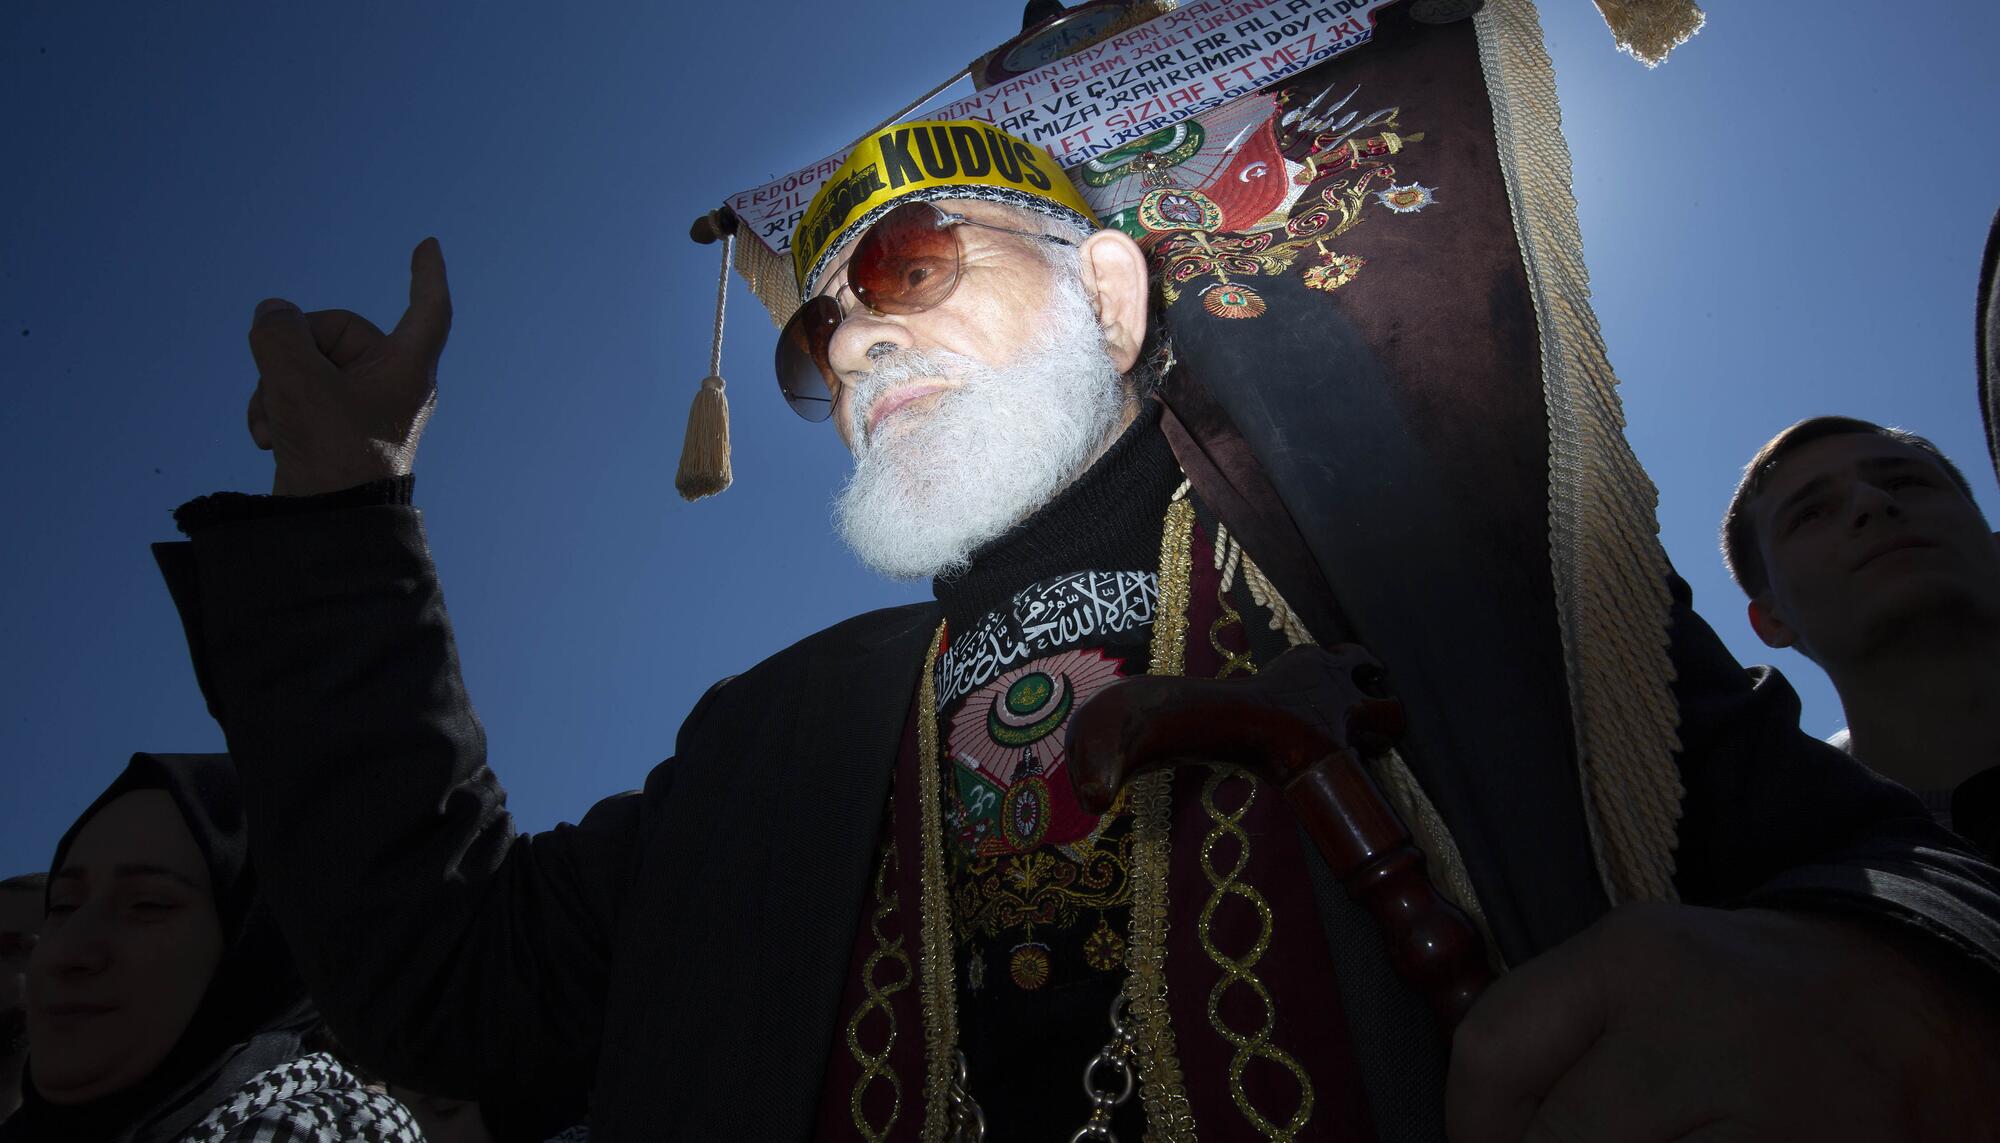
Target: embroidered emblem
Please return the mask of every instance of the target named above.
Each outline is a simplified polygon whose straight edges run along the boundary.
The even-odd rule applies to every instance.
[[[1051,796],[1047,783],[1039,777],[1028,777],[1018,782],[1008,790],[1001,815],[1002,832],[1008,847],[1017,852],[1024,852],[1038,846],[1047,832],[1051,814]]]
[[[1306,286],[1316,289],[1330,292],[1351,282],[1367,261],[1359,256],[1337,254],[1327,251],[1325,262],[1321,265],[1308,268],[1303,275]]]
[[[989,709],[988,734],[1000,745],[1025,747],[1046,737],[1062,724],[1071,709],[1072,689],[1067,678],[1032,670],[1018,679],[1002,694],[994,698]]]
[[[1199,119],[1191,119],[1133,141],[1086,162],[1080,172],[1085,185],[1094,188],[1107,187],[1135,172],[1139,173],[1153,186],[1165,185],[1167,171],[1194,156],[1202,147],[1206,139],[1206,131]]]
[[[1191,231],[1213,231],[1221,225],[1223,213],[1214,201],[1200,191],[1175,188],[1158,188],[1147,193],[1138,206],[1138,221],[1148,232]]]
[[[1228,283],[1219,283],[1206,288],[1201,295],[1204,307],[1211,315],[1219,318],[1246,319],[1258,317],[1266,310],[1267,304],[1260,294],[1247,287]]]
[[[1393,185],[1376,193],[1379,201],[1394,213],[1417,213],[1435,202],[1435,189],[1415,183],[1401,185]]]
[[[1100,916],[1099,924],[1085,941],[1083,948],[1086,964],[1093,970],[1103,972],[1115,970],[1124,963],[1124,942],[1113,930],[1106,919]]]
[[[1133,235],[1149,250],[1162,300],[1171,307],[1185,289],[1196,289],[1204,310],[1217,319],[1240,320],[1262,316],[1269,304],[1245,279],[1278,276],[1312,253],[1320,255],[1300,271],[1308,288],[1329,293],[1353,282],[1366,260],[1329,250],[1325,244],[1361,223],[1371,204],[1398,216],[1420,213],[1437,202],[1437,189],[1410,178],[1398,182],[1393,161],[1426,136],[1402,129],[1400,107],[1349,107],[1363,93],[1356,87],[1339,98],[1330,85],[1320,90],[1287,88],[1270,100],[1241,99],[1186,122],[1203,127],[1201,140],[1180,139],[1180,150],[1192,142],[1195,150],[1172,165],[1175,185],[1163,185],[1164,174],[1141,161],[1164,162],[1168,131],[1140,141],[1148,146],[1084,188],[1101,218]],[[1144,173],[1147,186],[1123,176]]]
[[[1011,978],[1016,986],[1024,991],[1037,991],[1049,982],[1052,972],[1052,963],[1047,945],[1031,941],[1016,947],[1013,951],[1009,964]]]
[[[945,743],[953,763],[956,804],[947,806],[946,821],[959,862],[1020,853],[1045,845],[1066,846],[1096,835],[1101,820],[1084,812],[1070,792],[1065,750],[1058,732],[1071,712],[1120,675],[1121,665],[1098,649],[1079,649],[1038,660],[1000,675],[972,694],[952,718]]]
[[[967,988],[976,994],[984,988],[986,967],[986,963],[982,952],[976,947],[967,959],[966,970]]]

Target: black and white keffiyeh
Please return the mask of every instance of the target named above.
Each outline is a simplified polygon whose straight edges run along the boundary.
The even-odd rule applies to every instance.
[[[423,1134],[403,1104],[385,1093],[371,1089],[328,1053],[313,1053],[258,1073],[179,1139],[179,1143],[423,1143]]]

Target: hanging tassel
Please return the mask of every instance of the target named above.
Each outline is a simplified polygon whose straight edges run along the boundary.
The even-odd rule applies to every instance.
[[[732,482],[726,387],[720,372],[725,305],[734,234],[733,229],[724,238],[709,377],[704,378],[692,405],[675,484],[680,495],[689,502],[724,491]]]
[[[1691,0],[1595,0],[1596,5],[1613,34],[1619,48],[1651,67],[1658,66],[1674,48],[1688,40],[1704,26],[1706,16]]]

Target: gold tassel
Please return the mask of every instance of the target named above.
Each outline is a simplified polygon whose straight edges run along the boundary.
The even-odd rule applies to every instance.
[[[1657,66],[1676,47],[1694,36],[1705,24],[1705,16],[1692,0],[1595,0],[1596,5],[1613,34],[1619,48],[1651,67]]]
[[[728,406],[723,379],[717,375],[704,379],[692,405],[675,485],[681,496],[690,502],[725,490],[732,481],[728,419]]]
[[[726,386],[720,372],[724,312],[734,233],[725,236],[713,337],[710,375],[704,378],[692,404],[675,484],[680,495],[689,502],[722,492],[732,483]]]

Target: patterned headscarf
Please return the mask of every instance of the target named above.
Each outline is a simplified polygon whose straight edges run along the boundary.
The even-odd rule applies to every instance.
[[[304,1054],[300,1039],[318,1020],[272,916],[257,896],[238,779],[232,761],[224,754],[162,755],[139,753],[59,840],[49,869],[58,872],[81,829],[100,811],[120,796],[140,790],[163,789],[173,799],[206,862],[225,948],[198,1009],[168,1055],[150,1075],[127,1089],[80,1105],[56,1105],[41,1097],[34,1087],[32,1046],[23,1085],[23,1105],[0,1129],[0,1143],[33,1140],[101,1140],[119,1143],[166,1143],[177,1138],[254,1075]]]

